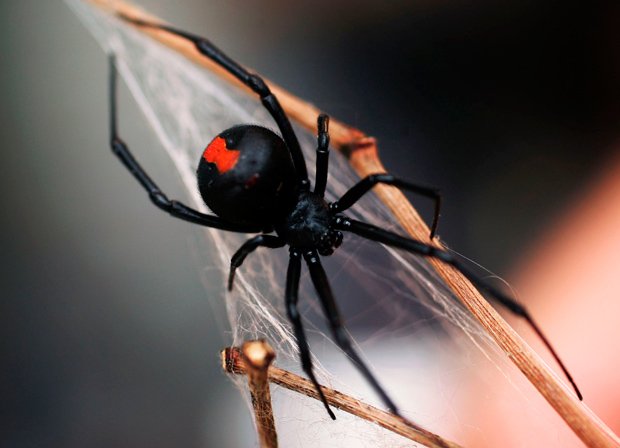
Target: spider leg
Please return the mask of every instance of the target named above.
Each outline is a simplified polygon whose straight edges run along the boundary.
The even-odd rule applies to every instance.
[[[284,240],[276,236],[270,235],[258,235],[246,241],[235,253],[232,258],[228,280],[228,288],[229,292],[233,289],[233,285],[236,269],[241,266],[247,256],[259,247],[277,248],[282,247],[286,244]]]
[[[435,189],[417,185],[395,177],[386,173],[370,174],[360,181],[346,192],[340,199],[330,205],[331,210],[335,213],[341,212],[347,209],[353,205],[365,194],[378,184],[383,184],[392,185],[421,195],[429,198],[433,200],[435,205],[434,216],[430,234],[431,240],[435,236],[439,220],[441,203],[441,195],[439,191]]]
[[[127,145],[117,134],[116,82],[117,74],[114,55],[110,55],[109,61],[110,67],[109,79],[110,99],[110,142],[112,151],[117,155],[123,164],[131,173],[148,193],[151,200],[157,207],[177,218],[197,224],[224,230],[246,233],[258,232],[262,229],[227,222],[216,216],[204,214],[187,206],[179,201],[171,200],[165,195],[134,158]]]
[[[316,176],[314,192],[323,198],[327,184],[329,153],[329,141],[330,141],[328,129],[329,123],[329,116],[322,114],[318,118],[318,143],[316,157]]]
[[[298,300],[299,284],[301,269],[301,256],[299,250],[292,248],[290,250],[290,258],[287,272],[287,276],[285,298],[287,315],[293,326],[297,343],[299,349],[302,368],[308,376],[315,387],[320,399],[331,418],[335,420],[336,418],[328,403],[318,382],[314,374],[313,365],[309,346],[307,341],[298,307]]]
[[[382,400],[388,409],[394,414],[398,416],[400,415],[397,407],[382,387],[353,347],[350,338],[344,325],[338,308],[325,272],[320,262],[319,256],[316,251],[312,250],[304,253],[303,255],[310,271],[311,278],[321,302],[323,308],[324,314],[327,319],[334,338],[336,343],[341,350],[345,352]]]
[[[580,400],[584,399],[571,375],[546,337],[531,316],[527,309],[513,298],[488,283],[455,258],[452,254],[446,251],[424,243],[395,234],[372,225],[341,216],[335,219],[335,227],[339,229],[349,231],[365,238],[422,255],[436,258],[456,268],[476,286],[486,291],[502,305],[515,315],[525,319],[547,348],[558,364]]]
[[[138,26],[163,30],[191,41],[199,52],[223,68],[259,96],[263,105],[274,119],[291,154],[298,178],[302,187],[307,188],[309,184],[305,162],[299,142],[288,119],[277,98],[259,75],[248,71],[225,54],[208,40],[202,37],[175,28],[164,24],[153,23],[133,18],[119,13],[119,17],[133,24]]]

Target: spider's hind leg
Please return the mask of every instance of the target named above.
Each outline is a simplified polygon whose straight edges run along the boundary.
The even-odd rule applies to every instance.
[[[304,257],[309,268],[312,281],[319,297],[324,310],[324,314],[327,319],[335,341],[338,346],[353,362],[360,372],[369,383],[385,404],[388,409],[395,415],[400,416],[398,409],[394,402],[390,398],[353,347],[351,340],[345,328],[338,308],[325,272],[320,262],[319,257],[316,251],[309,251],[304,253]]]

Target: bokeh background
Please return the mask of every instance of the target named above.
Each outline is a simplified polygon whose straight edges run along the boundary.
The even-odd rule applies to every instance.
[[[591,305],[572,305],[565,295],[524,294],[530,307],[549,317],[540,319],[580,382],[591,407],[619,431],[619,410],[603,400],[613,394],[604,374],[619,356],[600,329],[614,324],[584,317],[587,310],[600,308],[609,317],[617,307],[619,291],[611,281],[618,263],[603,256],[614,247],[615,228],[609,222],[620,194],[599,199],[614,190],[618,161],[620,109],[620,8],[616,2],[452,1],[339,2],[229,1],[140,1],[150,11],[182,27],[210,37],[235,58],[335,116],[379,138],[384,165],[395,174],[440,188],[446,197],[439,234],[450,246],[499,274],[528,287],[550,263],[562,262],[561,249],[598,233],[607,239],[583,244],[577,252],[578,266],[570,277],[558,272],[558,282],[575,280],[585,271],[610,272],[591,278],[578,297]],[[227,343],[223,310],[205,298],[201,266],[192,252],[196,235],[155,209],[107,149],[106,59],[94,40],[62,1],[3,0],[0,4],[2,162],[0,184],[3,193],[0,330],[3,349],[1,377],[2,446],[248,446],[254,440],[251,418],[233,387],[219,370],[217,352]],[[127,141],[153,146],[159,145],[130,98],[121,99],[123,131]],[[582,343],[581,352],[605,345],[595,361],[570,353],[571,344],[559,344],[563,334],[574,334]],[[164,156],[144,163],[156,179],[170,178]],[[530,265],[550,252],[535,249],[544,246],[559,256]],[[173,196],[179,185],[162,182]],[[235,434],[220,430],[234,421]],[[609,302],[597,302],[601,288]]]

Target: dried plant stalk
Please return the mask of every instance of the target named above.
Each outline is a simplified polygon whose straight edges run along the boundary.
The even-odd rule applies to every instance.
[[[584,403],[580,402],[541,359],[494,310],[471,283],[457,270],[434,259],[428,260],[488,333],[583,442],[590,447],[620,447],[620,440]],[[376,141],[362,132],[331,118],[330,125],[331,144],[346,154],[354,170],[362,177],[374,173],[386,171],[378,156]],[[401,192],[394,187],[378,185],[374,190],[398,220],[405,230],[415,239],[443,247],[438,239],[429,242],[429,229],[416,211]],[[250,91],[231,75],[199,53],[191,42],[161,30],[136,27],[142,32],[184,55],[189,59],[205,67],[245,91]],[[269,81],[271,89],[278,97],[287,115],[314,133],[319,109],[287,92]],[[157,18],[124,1],[88,0],[92,4],[108,11],[122,14],[136,19],[163,22]]]
[[[417,443],[420,443],[430,448],[460,448],[458,444],[447,440],[415,424],[408,420],[377,408],[333,389],[321,386],[322,392],[330,405],[336,408],[378,425]],[[312,382],[300,376],[280,368],[270,366],[268,372],[269,381],[290,390],[318,400],[320,398]],[[236,374],[249,374],[250,369],[243,354],[244,349],[233,347],[221,351],[222,366],[225,371]],[[256,341],[251,344],[264,344],[264,341]]]
[[[264,341],[249,341],[244,344],[239,352],[246,370],[253,409],[254,408],[255,420],[261,448],[278,448],[277,436],[271,402],[271,398],[269,386],[268,370],[275,357],[275,353],[271,346]]]

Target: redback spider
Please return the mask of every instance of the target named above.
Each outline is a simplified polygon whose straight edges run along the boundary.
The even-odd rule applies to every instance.
[[[329,117],[323,114],[318,117],[318,136],[315,185],[312,190],[300,145],[287,116],[275,96],[260,76],[245,69],[227,56],[206,39],[166,25],[147,22],[120,16],[136,26],[159,29],[191,41],[200,53],[219,65],[257,94],[279,129],[281,136],[261,126],[239,125],[223,131],[208,144],[200,159],[197,171],[198,184],[202,199],[216,215],[204,214],[166,196],[135,159],[117,133],[116,90],[116,69],[113,55],[110,59],[110,133],[112,150],[148,193],[151,200],[157,207],[182,220],[227,231],[259,234],[245,242],[232,256],[228,285],[232,289],[236,269],[240,267],[246,257],[259,247],[278,248],[288,245],[290,254],[286,281],[285,298],[287,315],[293,327],[303,370],[313,383],[329,415],[335,419],[314,374],[311,355],[298,308],[298,291],[303,257],[336,344],[346,353],[392,413],[399,414],[396,406],[353,347],[319,257],[332,254],[343,242],[343,232],[352,232],[364,238],[427,257],[433,257],[457,268],[474,284],[488,293],[511,312],[527,321],[555,358],[580,399],[581,394],[565,366],[526,309],[512,298],[479,277],[447,251],[348,217],[343,213],[377,184],[389,184],[428,197],[434,201],[435,211],[430,233],[433,239],[437,228],[441,198],[437,190],[417,185],[385,173],[373,174],[361,180],[336,201],[328,203],[324,198],[328,175]]]

